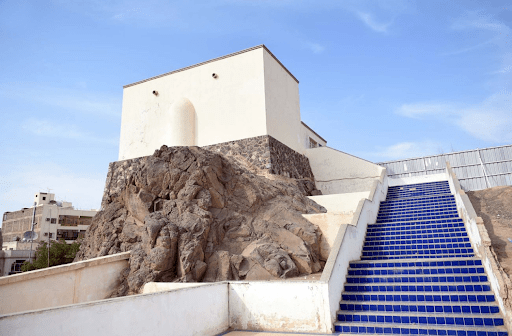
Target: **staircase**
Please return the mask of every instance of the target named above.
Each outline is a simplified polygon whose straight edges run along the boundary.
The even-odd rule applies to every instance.
[[[450,192],[448,181],[436,182],[389,187],[386,201],[381,203],[376,223],[368,226],[361,260],[351,262],[335,325],[335,332],[365,334],[488,336],[508,335],[503,320],[480,259],[475,256],[462,220],[458,215],[454,197]]]

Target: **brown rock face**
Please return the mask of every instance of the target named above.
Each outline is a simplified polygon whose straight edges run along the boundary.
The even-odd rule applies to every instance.
[[[152,281],[183,282],[217,281],[247,279],[276,279],[314,273],[322,269],[325,259],[320,252],[321,234],[317,227],[302,217],[303,213],[325,212],[324,208],[309,200],[305,195],[315,191],[309,182],[273,175],[261,176],[249,171],[239,162],[197,147],[163,147],[151,156],[111,164],[101,211],[95,216],[78,253],[75,261],[132,250],[128,269],[123,272],[124,280],[112,296],[137,294],[145,283]]]

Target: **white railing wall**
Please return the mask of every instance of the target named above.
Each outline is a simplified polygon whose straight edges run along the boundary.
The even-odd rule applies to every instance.
[[[482,262],[489,279],[493,291],[500,307],[501,312],[504,316],[505,323],[510,333],[512,330],[512,282],[499,263],[492,247],[490,238],[483,222],[482,218],[478,217],[468,197],[462,189],[455,173],[447,161],[446,168],[450,188],[454,194],[458,212],[462,218],[472,245],[478,257],[482,259]]]

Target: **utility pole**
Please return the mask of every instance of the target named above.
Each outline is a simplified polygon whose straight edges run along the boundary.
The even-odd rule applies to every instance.
[[[38,203],[34,202],[33,214],[32,218],[31,233],[31,242],[30,247],[29,262],[33,261],[32,260],[32,251],[33,245],[34,231],[35,223],[36,205]]]

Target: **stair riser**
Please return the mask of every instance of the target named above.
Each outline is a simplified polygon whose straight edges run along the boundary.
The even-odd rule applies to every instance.
[[[506,336],[508,332],[500,331],[482,331],[480,334],[475,331],[457,330],[435,329],[433,334],[432,329],[426,329],[415,327],[414,328],[408,327],[401,328],[391,327],[356,326],[341,326],[335,325],[335,331],[337,332],[372,335],[378,334],[410,335],[437,335],[446,336],[444,335],[453,336]]]
[[[391,275],[399,275],[403,276],[420,275],[447,275],[474,274],[485,274],[484,268],[471,268],[449,269],[412,269],[396,270],[392,269],[386,270],[373,270],[370,268],[366,269],[356,268],[351,268],[347,271],[349,276],[368,276]]]
[[[499,306],[477,305],[404,305],[366,304],[357,304],[341,303],[340,306],[341,313],[356,312],[368,312],[409,313],[409,312],[416,313],[435,313],[442,314],[440,313],[451,314],[453,313],[458,314],[499,314]]]
[[[457,317],[423,316],[405,316],[388,314],[386,315],[376,315],[354,314],[348,315],[342,314],[338,314],[338,321],[343,322],[357,322],[380,323],[412,324],[427,325],[466,326],[501,326],[505,324],[503,318],[483,317],[485,318],[479,317],[478,318],[472,317]]]
[[[417,295],[407,294],[385,294],[369,293],[365,294],[347,293],[342,293],[342,301],[362,301],[389,302],[401,303],[408,302],[423,302],[427,303],[431,302],[446,303],[452,303],[456,302],[467,303],[486,303],[495,302],[495,296],[491,294],[470,294],[466,295],[462,294],[455,294],[445,295],[439,294],[435,295],[415,294]]]
[[[433,283],[473,283],[486,282],[488,281],[487,276],[483,275],[482,276],[450,277],[409,277],[405,276],[401,277],[347,277],[347,283],[352,284],[391,284],[396,283],[403,284],[418,283],[416,284]]]

